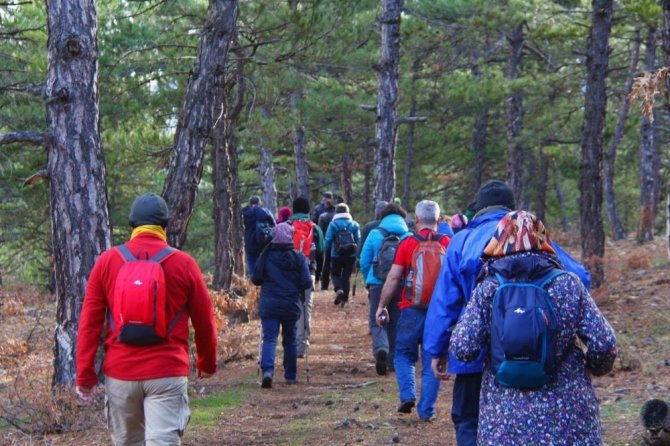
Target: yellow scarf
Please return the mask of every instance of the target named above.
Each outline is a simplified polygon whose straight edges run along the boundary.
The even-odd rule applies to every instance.
[[[131,234],[131,240],[137,236],[144,233],[150,233],[159,236],[163,241],[167,241],[167,235],[165,231],[161,226],[157,225],[143,225],[134,228]]]

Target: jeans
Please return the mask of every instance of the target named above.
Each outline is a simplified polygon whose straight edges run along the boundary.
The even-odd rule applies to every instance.
[[[254,254],[247,252],[245,252],[246,261],[247,267],[247,276],[250,277],[252,276],[255,266],[260,256],[260,254]]]
[[[187,383],[187,376],[171,377],[138,381],[129,381],[114,379],[106,375],[105,386],[106,391],[105,402],[105,409],[108,425],[112,431],[112,441],[115,446],[137,445],[135,446],[180,445],[182,435],[190,418],[190,412],[188,406]]]
[[[452,412],[452,420],[455,426],[456,436],[458,446],[475,446],[477,443],[477,431],[479,408],[479,400],[481,385],[482,373],[475,373],[471,374],[457,374],[455,380],[453,389]]]
[[[301,307],[301,312],[300,317],[297,322],[296,335],[296,347],[297,355],[302,356],[306,354],[309,347],[309,339],[311,332],[311,325],[313,301],[313,289],[308,289],[304,291],[305,301],[300,303]]]
[[[400,298],[399,294],[393,298],[387,307],[389,315],[389,319],[387,323],[380,328],[376,323],[376,311],[379,304],[382,289],[382,285],[370,285],[368,297],[369,299],[369,328],[372,338],[372,352],[375,357],[379,351],[387,351],[387,361],[390,366],[394,368],[394,358],[396,347],[396,341],[397,325],[400,312],[397,305]]]
[[[344,291],[344,300],[348,301],[351,283],[351,277],[356,259],[357,258],[353,257],[335,257],[331,259],[331,277],[335,291],[340,290]]]
[[[296,330],[296,324],[297,320],[294,318],[282,318],[276,319],[262,318],[261,321],[263,342],[262,343],[260,366],[263,372],[271,372],[274,376],[274,367],[277,343],[280,326],[282,331],[282,344],[284,352],[283,362],[284,372],[284,376],[286,380],[295,380],[297,376]]]
[[[330,281],[331,259],[330,252],[326,250],[324,257],[323,267],[321,273],[321,290],[324,291],[328,289]]]
[[[398,322],[397,331],[395,361],[395,371],[399,389],[399,396],[401,401],[416,400],[415,365],[419,358],[419,346],[421,346],[426,314],[426,310],[411,308],[400,310],[400,316]],[[421,347],[421,389],[419,402],[417,406],[417,411],[420,418],[426,420],[434,416],[435,412],[434,406],[438,396],[441,381],[435,377],[431,368],[431,355]]]

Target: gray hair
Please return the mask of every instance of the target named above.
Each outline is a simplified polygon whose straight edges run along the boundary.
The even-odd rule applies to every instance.
[[[440,209],[438,203],[428,200],[423,200],[416,204],[415,212],[418,222],[424,224],[431,225],[437,223],[440,217]]]
[[[381,214],[384,208],[388,205],[388,201],[378,200],[375,206],[374,213],[374,217],[375,219],[379,219],[381,218]]]

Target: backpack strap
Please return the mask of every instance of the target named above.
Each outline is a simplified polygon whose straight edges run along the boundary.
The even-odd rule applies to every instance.
[[[137,259],[132,253],[128,247],[124,244],[123,244],[116,246],[116,248],[117,252],[121,255],[122,259],[127,262],[137,260]]]
[[[567,271],[560,269],[557,268],[553,270],[548,274],[541,279],[541,281],[538,286],[544,289],[547,284],[555,278],[560,275],[561,275],[568,272]]]
[[[384,239],[390,235],[390,232],[378,226],[378,227],[374,229],[377,229],[382,235]]]
[[[160,263],[166,259],[178,250],[169,246],[160,251],[149,260]],[[135,261],[139,259],[134,256],[129,248],[124,244],[116,246],[117,251],[126,262]]]

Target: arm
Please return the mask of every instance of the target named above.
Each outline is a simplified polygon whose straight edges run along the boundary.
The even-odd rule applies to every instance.
[[[195,333],[195,340],[197,356],[196,365],[198,372],[198,377],[208,377],[215,373],[217,369],[217,329],[212,305],[206,285],[199,267],[193,258],[189,258],[190,262],[189,266],[189,273],[191,284],[191,295],[188,302],[188,310]]]
[[[376,317],[377,325],[382,326],[388,319],[389,315],[386,307],[397,293],[400,287],[402,276],[403,278],[404,267],[396,264],[393,264],[388,274],[381,293],[380,299],[376,313]],[[383,315],[385,319],[379,319]]]
[[[265,266],[267,254],[267,250],[265,248],[261,253],[252,273],[251,280],[254,285],[259,286],[263,284],[265,272]]]
[[[317,256],[322,255],[323,255],[324,251],[324,235],[321,229],[318,225],[314,225],[315,236],[314,239],[316,247],[316,252]]]
[[[364,279],[367,277],[373,262],[375,255],[375,250],[377,238],[376,235],[380,232],[375,229],[371,231],[366,238],[360,253],[360,259],[359,263],[361,272]]]
[[[95,369],[95,357],[98,349],[100,338],[104,325],[107,311],[106,294],[102,277],[102,263],[100,258],[94,266],[88,281],[78,328],[76,360],[77,366],[76,386],[80,388],[87,396],[98,382],[98,378]]]
[[[491,311],[492,299],[496,289],[496,284],[491,280],[486,280],[478,285],[475,289],[473,295],[468,304],[463,315],[457,324],[451,337],[449,349],[452,354],[462,361],[471,361],[477,358],[481,351],[488,343],[490,338],[491,322]]]
[[[592,372],[594,376],[601,376],[611,371],[617,355],[616,337],[613,329],[600,311],[590,295],[583,285],[579,282],[580,308],[580,320],[577,335],[587,347],[586,356],[586,368]]]
[[[331,222],[328,227],[325,238],[325,249],[326,251],[330,251],[332,246],[334,234],[335,234],[335,228],[336,224],[335,221],[331,221]]]

